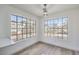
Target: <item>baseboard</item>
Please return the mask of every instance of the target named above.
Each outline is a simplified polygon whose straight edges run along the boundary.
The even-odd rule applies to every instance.
[[[63,48],[69,50],[70,50],[74,53],[72,54],[75,55],[77,54],[74,52],[79,52],[71,49],[70,49],[63,47],[51,44],[41,41],[39,41],[31,45],[30,46],[23,49],[19,51],[18,51],[12,55],[17,55],[22,52],[29,48],[30,47],[39,43],[42,43],[53,46],[58,46],[56,47]]]
[[[41,41],[38,42],[43,43],[48,45],[55,46],[56,46],[60,48],[62,48],[73,51],[73,55],[79,55],[79,51],[75,51],[75,50],[63,47],[56,45],[45,42]],[[77,54],[77,52],[78,52],[78,53]]]
[[[22,52],[29,48],[30,47],[38,43],[39,43],[39,41],[31,45],[20,50],[12,54],[13,55],[17,55]]]

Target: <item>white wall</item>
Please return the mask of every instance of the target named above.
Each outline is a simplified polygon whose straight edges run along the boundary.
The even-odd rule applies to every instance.
[[[64,47],[70,49],[79,51],[79,45],[78,47],[79,43],[79,9],[77,8],[73,9],[67,10],[54,14],[53,14],[49,17],[47,18],[55,18],[63,16],[68,16],[69,17],[68,24],[68,40],[63,40],[65,39],[61,40],[63,39],[54,39],[49,37],[45,37],[44,35],[44,31],[42,34],[40,34],[42,38],[41,41],[54,45],[61,46],[59,47]],[[42,29],[39,31],[41,31],[45,28],[43,27],[44,23],[44,19],[42,19],[42,24],[39,26],[42,26]]]
[[[33,20],[37,20],[35,21],[38,22],[38,17],[37,17],[33,15],[28,13],[29,12],[21,11],[21,10],[16,8],[9,5],[0,5],[1,10],[0,8],[0,46],[1,47],[3,48],[0,48],[0,55],[1,54],[11,54],[17,52],[15,51],[19,51],[19,50],[29,46],[37,42],[38,40],[37,41],[38,35],[38,29],[36,29],[37,32],[35,37],[25,39],[25,40],[18,42],[12,45],[11,46],[10,38],[10,34],[11,36],[10,31],[11,31],[10,26],[10,14],[12,14],[22,16],[33,19]],[[35,24],[37,24],[36,27],[40,26],[38,24],[38,23]],[[4,47],[2,46],[6,46],[7,47]],[[1,42],[3,42],[5,43],[1,43]],[[7,46],[8,44],[10,46]]]
[[[0,12],[0,42],[4,42],[5,44],[2,44],[0,43],[1,46],[10,45],[8,46],[0,48],[0,54],[10,54],[15,53],[15,52],[20,50],[33,44],[39,41],[42,41],[50,44],[59,46],[75,50],[78,50],[79,52],[79,45],[78,47],[79,43],[78,44],[79,40],[79,38],[78,40],[79,36],[78,38],[79,32],[78,34],[79,30],[79,26],[78,28],[79,24],[79,9],[78,8],[74,9],[72,9],[65,11],[60,12],[60,13],[53,14],[48,18],[54,18],[62,16],[68,16],[69,17],[68,24],[68,33],[69,31],[68,36],[68,40],[55,39],[48,37],[44,37],[44,30],[43,32],[44,28],[43,25],[44,25],[43,21],[45,20],[43,19],[37,19],[39,18],[33,15],[28,13],[29,12],[21,11],[21,10],[14,7],[12,7],[8,5],[0,5],[0,9],[1,7]],[[9,28],[10,24],[10,16],[9,18],[10,14],[13,14],[27,17],[28,18],[32,18],[36,20],[37,22],[37,27],[36,25],[37,29],[37,33],[36,37],[29,38],[22,41],[16,43],[16,44],[11,45],[8,44],[12,44],[8,41],[10,38],[10,26]],[[4,41],[3,40],[4,38]],[[7,42],[9,43],[6,43]]]

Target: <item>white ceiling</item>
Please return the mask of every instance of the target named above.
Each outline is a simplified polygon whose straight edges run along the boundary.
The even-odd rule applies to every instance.
[[[41,4],[13,4],[10,6],[13,6],[22,10],[28,12],[37,16],[43,17],[41,16],[43,16],[43,12],[42,8],[43,10],[43,5]],[[74,5],[76,4],[47,4],[47,7],[48,15],[56,13],[62,11],[67,10],[72,8],[76,8],[79,7],[79,5],[78,4]]]

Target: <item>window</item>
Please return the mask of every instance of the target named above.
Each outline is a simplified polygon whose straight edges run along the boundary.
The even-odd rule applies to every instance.
[[[44,25],[44,29],[45,33],[44,31],[45,36],[49,37],[48,36],[55,38],[55,37],[59,38],[63,38],[61,39],[66,38],[67,38],[68,34],[68,17],[66,16],[67,17],[62,17],[54,19],[51,19],[45,20]]]
[[[36,32],[36,24],[35,20],[28,19],[24,17],[15,15],[11,15],[11,39],[14,41],[23,40],[21,39],[26,39],[26,38],[35,36]]]

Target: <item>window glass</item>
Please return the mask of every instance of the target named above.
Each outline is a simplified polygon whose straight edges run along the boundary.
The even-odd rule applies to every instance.
[[[16,41],[28,38],[29,37],[34,37],[36,33],[36,24],[35,20],[28,19],[24,17],[15,15],[11,15],[11,39],[14,41]]]
[[[67,38],[68,34],[68,17],[60,17],[58,18],[45,20],[44,25],[44,30],[45,36],[49,37],[53,37],[62,38],[62,39]]]

